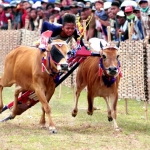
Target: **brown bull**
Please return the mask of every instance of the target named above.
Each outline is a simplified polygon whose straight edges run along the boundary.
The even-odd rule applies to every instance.
[[[76,117],[78,110],[77,106],[78,104],[78,100],[81,92],[87,85],[87,90],[88,108],[87,113],[92,116],[94,110],[93,105],[94,101],[94,97],[103,97],[105,100],[107,105],[108,113],[108,120],[110,121],[114,120],[114,128],[118,130],[118,126],[116,120],[116,109],[118,98],[118,86],[120,78],[119,73],[120,64],[118,60],[118,54],[117,47],[109,47],[101,51],[101,58],[89,57],[80,65],[77,73],[76,80],[76,85],[77,87],[75,101],[76,99],[75,107],[72,113],[72,116]],[[111,109],[109,105],[109,104],[109,100],[111,100]]]
[[[13,110],[11,115],[11,119],[15,117],[17,113],[17,102],[19,93],[27,90],[34,91],[42,105],[42,113],[43,111],[40,121],[41,126],[45,125],[45,113],[46,113],[48,117],[49,127],[50,132],[55,133],[56,129],[51,117],[51,109],[48,103],[53,94],[55,90],[55,85],[54,78],[58,75],[58,71],[57,66],[60,70],[61,65],[56,64],[51,56],[56,54],[52,52],[53,47],[57,48],[56,53],[59,57],[60,54],[59,61],[57,56],[56,58],[57,62],[60,64],[66,62],[66,57],[69,50],[67,43],[64,41],[58,40],[54,40],[49,46],[50,51],[45,52],[45,53],[36,48],[24,46],[20,46],[11,51],[6,57],[5,62],[4,68],[4,72],[1,78],[0,79],[0,110],[2,109],[3,105],[2,97],[2,93],[3,87],[9,87],[13,85],[14,83],[18,86],[15,90],[14,97],[14,103]],[[44,55],[47,55],[46,60],[47,58],[47,62],[44,67],[46,71],[42,72],[42,59]],[[48,58],[50,58],[50,62],[49,60]]]

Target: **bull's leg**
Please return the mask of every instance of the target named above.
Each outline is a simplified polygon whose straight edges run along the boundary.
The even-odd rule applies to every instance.
[[[43,128],[47,127],[45,125],[46,121],[45,116],[45,111],[43,107],[42,108],[42,112],[40,120],[40,124],[42,128]],[[51,98],[53,93],[51,93],[52,91],[51,89],[51,92],[47,92],[46,95],[47,102],[49,102]]]
[[[57,132],[54,124],[51,117],[51,109],[46,98],[45,94],[45,90],[42,90],[44,89],[39,86],[36,86],[35,91],[36,94],[39,99],[40,103],[41,101],[42,106],[44,109],[44,110],[48,117],[49,123],[49,129],[51,133],[56,133]],[[53,91],[52,92],[53,94]]]
[[[42,112],[40,120],[40,124],[41,128],[45,128],[45,122],[46,124],[45,115],[45,111],[43,107],[41,108],[42,110]]]
[[[18,86],[15,87],[14,99],[13,110],[12,111],[11,118],[15,118],[16,114],[17,116],[18,108],[18,100],[19,92],[20,94],[23,90],[24,91],[22,87]]]
[[[90,93],[88,89],[88,96],[87,94],[88,104],[88,108],[87,113],[88,115],[92,115],[93,113],[94,107],[93,106],[94,100],[94,96],[93,98],[91,91]]]
[[[78,101],[81,91],[84,89],[86,85],[84,84],[80,85],[77,85],[75,96],[75,106],[72,112],[72,116],[75,117],[76,117],[76,116],[78,112]]]
[[[105,99],[107,107],[108,115],[108,121],[112,121],[113,119],[111,115],[111,110],[109,104],[109,97],[105,97],[104,99]]]
[[[2,94],[3,87],[1,81],[1,77],[0,80],[0,113],[3,107]]]
[[[118,94],[117,94],[113,96],[111,96],[111,103],[112,101],[111,108],[111,114],[113,119],[114,125],[115,130],[120,130],[117,123],[116,118],[117,120],[116,108],[118,100]]]

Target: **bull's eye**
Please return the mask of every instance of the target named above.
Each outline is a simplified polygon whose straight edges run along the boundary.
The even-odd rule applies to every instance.
[[[117,55],[117,60],[118,60],[120,55]]]
[[[106,55],[103,54],[102,57],[105,61],[106,58]]]

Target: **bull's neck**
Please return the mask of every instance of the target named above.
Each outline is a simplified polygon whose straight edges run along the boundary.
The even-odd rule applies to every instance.
[[[112,87],[110,86],[113,85],[115,83],[116,79],[116,77],[114,77],[103,75],[102,78],[104,85],[108,87]]]

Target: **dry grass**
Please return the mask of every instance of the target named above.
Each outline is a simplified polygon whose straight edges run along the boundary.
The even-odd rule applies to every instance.
[[[23,113],[21,116],[17,116],[14,120],[9,121],[5,123],[0,123],[0,150],[52,150],[142,150],[150,150],[150,141],[149,143],[150,135],[150,121],[146,122],[143,109],[144,103],[140,101],[130,100],[128,104],[129,108],[129,115],[125,115],[124,101],[120,100],[118,103],[118,125],[122,128],[122,132],[115,132],[113,129],[112,122],[107,122],[107,116],[106,105],[103,99],[97,98],[95,100],[95,105],[101,109],[94,112],[93,116],[88,116],[86,113],[87,104],[86,99],[86,91],[82,92],[79,103],[79,112],[76,118],[72,118],[71,114],[74,104],[72,91],[69,88],[63,87],[62,96],[61,100],[58,97],[58,88],[50,103],[52,110],[52,117],[58,131],[58,134],[50,134],[47,129],[41,129],[38,124],[41,112],[39,103],[32,108]],[[3,96],[5,104],[11,101],[13,88],[6,88]],[[7,111],[0,115],[0,119],[1,119],[8,115],[11,111]]]

